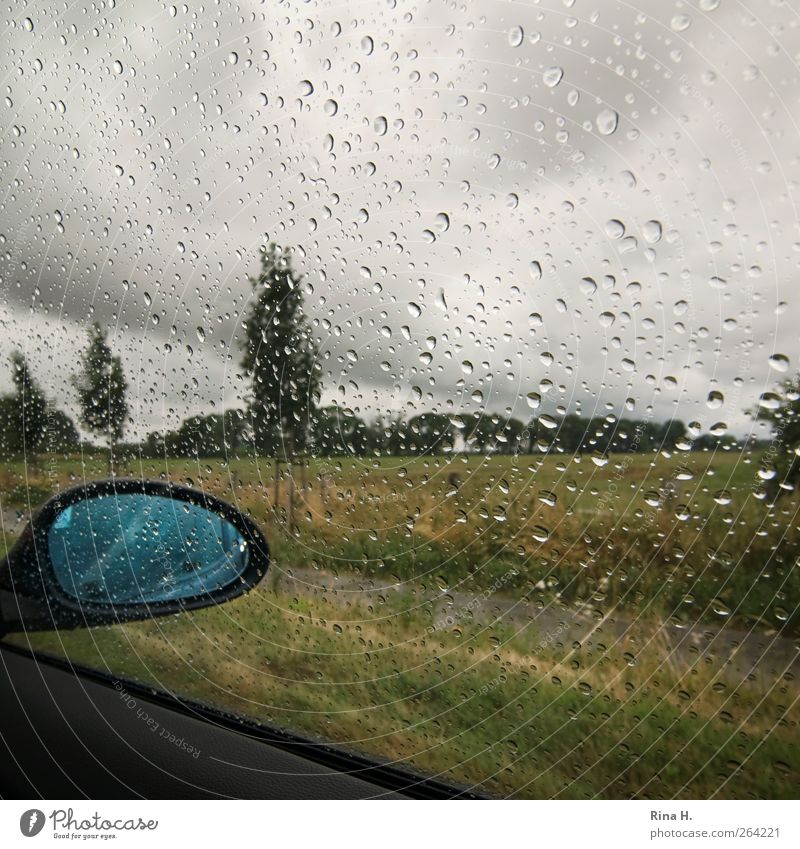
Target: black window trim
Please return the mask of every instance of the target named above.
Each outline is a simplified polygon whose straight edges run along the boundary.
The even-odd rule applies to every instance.
[[[127,678],[114,677],[111,673],[74,663],[70,660],[0,640],[0,648],[40,663],[66,671],[110,688],[124,680],[126,690],[144,701],[169,709],[186,716],[204,720],[224,729],[237,732],[276,747],[343,774],[347,774],[414,799],[485,799],[490,798],[473,787],[455,785],[393,764],[371,759],[331,744],[316,741],[298,734],[254,721],[163,690],[158,690]]]

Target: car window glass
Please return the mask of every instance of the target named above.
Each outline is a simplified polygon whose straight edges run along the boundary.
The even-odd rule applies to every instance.
[[[179,482],[213,494],[252,515],[270,543],[269,579],[241,599],[179,615],[108,627],[8,637],[15,642],[281,728],[501,797],[785,797],[797,786],[798,484],[800,445],[797,315],[797,17],[790,4],[693,0],[491,2],[331,4],[318,2],[53,3],[9,6],[3,20],[0,245],[0,553],[18,537],[33,509],[67,486],[112,475]],[[81,587],[101,592],[103,576],[86,573]],[[216,554],[237,548],[213,531]],[[151,562],[172,548],[162,535]],[[174,557],[160,578],[176,581]]]

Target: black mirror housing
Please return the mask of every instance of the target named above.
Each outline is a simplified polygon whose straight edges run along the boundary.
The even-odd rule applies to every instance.
[[[248,592],[263,579],[270,563],[267,542],[252,520],[234,507],[206,493],[172,483],[132,479],[110,479],[79,485],[56,495],[37,512],[0,565],[0,635],[11,632],[71,629],[146,619],[222,603]],[[174,580],[166,581],[165,574],[178,573]],[[84,544],[77,549],[74,540],[80,538]]]

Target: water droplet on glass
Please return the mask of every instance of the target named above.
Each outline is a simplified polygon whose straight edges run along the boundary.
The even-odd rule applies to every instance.
[[[670,24],[671,29],[676,32],[682,32],[686,30],[690,27],[692,22],[690,16],[685,14],[679,14],[672,17]]]
[[[780,408],[781,404],[781,399],[775,392],[765,392],[760,395],[758,401],[758,406],[767,410],[776,410]]]
[[[598,132],[602,135],[612,135],[616,130],[618,125],[619,117],[617,112],[609,108],[604,108],[597,115],[595,121]]]
[[[534,540],[541,543],[546,543],[550,536],[550,530],[544,526],[538,525],[534,526],[531,533]]]
[[[517,48],[524,42],[524,29],[520,26],[512,26],[508,33],[508,42],[511,47]]]
[[[648,220],[642,226],[642,234],[646,242],[650,244],[654,244],[661,240],[662,234],[662,224],[657,220]]]
[[[546,86],[550,88],[555,88],[561,81],[564,75],[563,69],[559,67],[551,67],[544,71],[543,76],[543,81]]]
[[[314,91],[314,87],[310,80],[302,80],[300,83],[300,92],[302,96],[307,96],[311,95]]]
[[[783,373],[788,371],[790,362],[788,357],[782,354],[772,354],[768,360],[769,366],[776,371]]]

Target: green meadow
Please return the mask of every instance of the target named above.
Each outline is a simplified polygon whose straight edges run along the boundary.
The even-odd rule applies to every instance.
[[[256,591],[227,605],[167,618],[100,629],[16,637],[18,642],[220,707],[233,713],[331,741],[500,796],[573,798],[791,796],[800,776],[797,739],[798,560],[798,500],[790,495],[770,507],[760,497],[760,457],[740,452],[685,452],[668,455],[548,456],[333,458],[277,467],[269,459],[128,461],[116,468],[119,475],[170,479],[210,491],[253,515],[270,542],[272,573]],[[43,457],[35,468],[11,464],[0,474],[0,503],[5,517],[36,505],[61,488],[109,473],[105,459]]]

